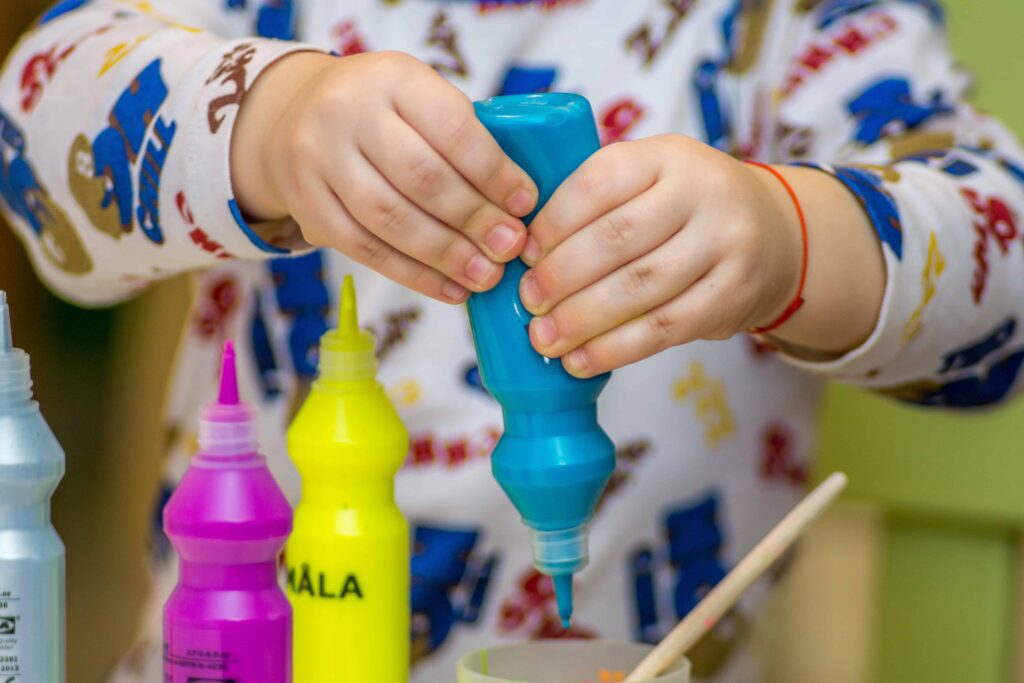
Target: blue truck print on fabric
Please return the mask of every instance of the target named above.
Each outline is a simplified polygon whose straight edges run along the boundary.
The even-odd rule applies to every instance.
[[[718,519],[719,499],[712,493],[696,503],[670,511],[664,519],[668,545],[667,554],[648,547],[639,548],[631,557],[631,570],[635,592],[637,625],[636,638],[643,642],[654,643],[664,636],[662,625],[665,616],[659,614],[657,582],[660,564],[666,559],[674,574],[675,583],[673,592],[674,616],[678,619],[688,614],[704,594],[718,583],[727,573],[720,556],[724,538]]]
[[[476,557],[473,552],[481,535],[476,529],[458,529],[419,525],[414,530],[414,544],[411,567],[412,650],[415,661],[439,650],[457,624],[472,624],[478,622],[498,559],[493,555],[483,558]]]
[[[95,228],[116,239],[133,230],[133,212],[144,235],[157,245],[164,242],[159,213],[159,196],[162,171],[177,130],[177,124],[162,117],[158,113],[168,96],[168,89],[161,75],[161,59],[156,59],[142,70],[119,97],[109,115],[109,125],[91,141],[84,135],[78,135],[73,142],[69,158],[69,180],[72,194]],[[134,206],[137,173],[138,205]],[[139,163],[137,172],[132,168]]]
[[[37,22],[37,26],[43,25],[63,15],[87,5],[92,0],[62,0],[61,2],[57,2],[41,15]]]
[[[260,390],[264,400],[272,399],[280,395],[282,391],[280,374],[263,307],[263,297],[258,291],[253,294],[250,321],[250,337]]]
[[[64,212],[51,198],[47,189],[42,186],[28,159],[26,139],[23,132],[6,112],[0,109],[0,195],[13,214],[21,218],[39,241],[39,245],[46,259],[62,270],[72,274],[83,274],[92,270],[92,261]]]
[[[549,92],[557,77],[557,70],[552,67],[530,67],[519,65],[512,65],[507,72],[498,93],[500,95],[512,95]]]
[[[732,4],[720,21],[721,37],[724,48],[723,54],[717,59],[707,59],[698,64],[692,75],[692,86],[704,125],[704,138],[706,143],[720,150],[728,150],[732,139],[732,128],[725,102],[719,90],[720,75],[733,59],[738,49],[736,23],[743,6],[743,2],[737,1]]]
[[[711,493],[696,501],[668,511],[664,524],[668,547],[639,547],[629,559],[636,606],[635,639],[652,644],[659,641],[678,620],[690,612],[707,593],[725,577],[727,569],[722,557],[724,539],[720,519],[720,499],[717,493]],[[713,677],[725,667],[749,629],[749,620],[739,609],[734,609],[689,652],[695,678],[704,679]],[[672,613],[659,602],[659,597],[668,594],[658,586],[671,581]]]
[[[324,264],[322,252],[316,251],[300,257],[274,259],[269,264],[275,287],[276,301],[281,313],[288,322],[288,345],[295,373],[302,379],[313,379],[316,375],[320,337],[328,330],[331,313],[331,298],[324,281]]]
[[[258,35],[263,37],[284,40],[294,39],[295,17],[295,8],[293,0],[265,0],[259,4],[256,27]]]
[[[816,7],[817,28],[823,29],[835,24],[845,18],[877,7],[893,4],[891,0],[827,0]],[[931,20],[938,25],[944,23],[944,12],[940,3],[935,0],[901,0],[902,4],[919,6],[927,12]]]
[[[979,340],[947,353],[938,372],[945,374],[969,370],[975,371],[966,377],[959,377],[948,382],[923,381],[885,389],[883,393],[906,402],[930,406],[964,408],[979,407],[997,403],[1006,397],[1015,384],[1024,361],[1024,348],[1017,347],[998,357],[998,352],[1004,351],[1013,339],[1017,329],[1017,320],[1009,318]]]
[[[1001,324],[987,336],[981,340],[966,347],[954,350],[945,356],[943,366],[939,369],[939,373],[946,373],[951,371],[964,369],[978,364],[991,354],[1003,348],[1012,338],[1016,330],[1017,324],[1015,318],[1009,318]]]
[[[729,121],[717,89],[718,80],[721,70],[721,64],[709,60],[701,63],[694,72],[693,83],[705,128],[705,141],[710,145],[720,149],[727,149],[731,133]]]
[[[1021,349],[996,362],[976,375],[946,383],[923,382],[887,389],[883,393],[906,402],[929,406],[959,408],[981,407],[997,403],[1006,397],[1015,383],[1024,360],[1024,349]]]
[[[847,109],[858,123],[854,141],[862,145],[871,145],[888,135],[913,129],[937,115],[953,111],[941,91],[937,90],[925,101],[915,100],[908,79],[893,77],[875,82],[848,102]]]

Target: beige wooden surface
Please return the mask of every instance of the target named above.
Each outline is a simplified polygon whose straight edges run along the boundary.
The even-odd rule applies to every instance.
[[[773,600],[760,626],[759,647],[767,663],[768,683],[869,683],[871,678],[873,610],[883,529],[879,514],[871,505],[843,503],[831,511],[808,534],[801,548],[801,553]],[[1024,634],[1024,542],[1023,538],[1019,545],[1018,575],[1017,634]],[[1024,683],[1024,643],[1017,643],[1013,682]]]
[[[801,544],[794,564],[782,582],[760,626],[758,642],[768,670],[767,683],[865,683],[870,680],[872,625],[881,533],[879,514],[870,506],[843,502],[832,509],[810,530]]]

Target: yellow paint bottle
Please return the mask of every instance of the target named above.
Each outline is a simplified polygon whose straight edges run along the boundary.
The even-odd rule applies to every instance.
[[[376,377],[375,337],[359,329],[354,285],[349,275],[343,283],[338,329],[326,333],[321,339],[319,375],[288,432],[288,449],[302,477],[302,498],[295,512],[294,529],[286,548],[288,592],[294,611],[294,683],[337,683],[369,681],[376,683],[408,683],[410,592],[408,527],[394,500],[394,477],[408,453],[408,433]]]

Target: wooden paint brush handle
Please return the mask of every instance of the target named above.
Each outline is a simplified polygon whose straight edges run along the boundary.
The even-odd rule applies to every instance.
[[[625,681],[635,683],[656,677],[686,653],[732,607],[743,593],[780,557],[847,485],[847,477],[841,473],[834,473],[805,498],[752,550],[741,560],[729,574],[710,591],[637,667]]]

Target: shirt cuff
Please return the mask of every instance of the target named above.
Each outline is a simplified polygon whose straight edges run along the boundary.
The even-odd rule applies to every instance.
[[[262,72],[281,57],[303,51],[325,52],[314,46],[287,41],[249,38],[225,42],[201,59],[182,86],[195,94],[188,118],[185,182],[192,225],[209,234],[197,236],[218,248],[220,258],[269,258],[311,249],[303,240],[298,226],[291,218],[272,222],[251,223],[245,218],[234,196],[230,159],[231,141],[240,106],[247,92]]]

